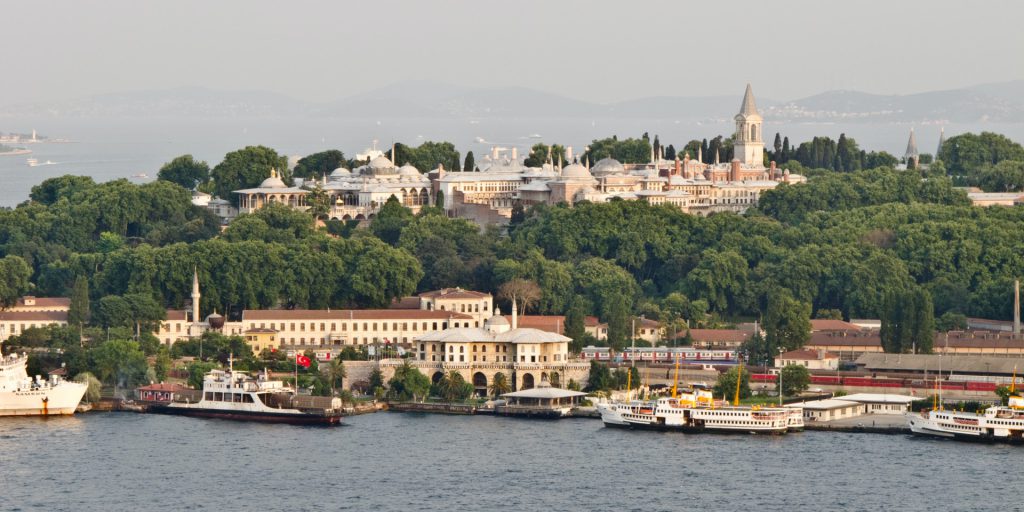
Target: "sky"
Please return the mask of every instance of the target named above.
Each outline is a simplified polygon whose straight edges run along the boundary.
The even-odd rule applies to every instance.
[[[469,86],[522,86],[588,101],[609,102],[648,96],[694,96],[734,94],[748,82],[754,83],[759,96],[781,100],[796,99],[828,90],[842,89],[884,94],[902,94],[1024,79],[1024,31],[1018,29],[1024,6],[1021,0],[970,2],[943,0],[829,2],[817,1],[507,1],[467,0],[425,1],[160,1],[0,0],[0,35],[4,56],[0,74],[0,105],[76,98],[96,94],[193,86],[218,89],[272,91],[308,101],[329,101],[406,80],[430,80]]]

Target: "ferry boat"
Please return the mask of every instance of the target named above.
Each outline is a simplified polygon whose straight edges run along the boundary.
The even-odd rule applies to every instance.
[[[297,394],[281,380],[270,380],[266,371],[255,378],[245,373],[230,370],[212,370],[204,376],[202,394],[199,401],[191,402],[187,399],[173,401],[167,404],[151,406],[150,412],[222,419],[294,424],[327,425],[341,424],[342,410],[342,400],[336,397],[320,397]]]
[[[26,370],[28,358],[26,354],[10,354],[5,357],[0,349],[0,416],[32,416],[73,415],[87,389],[87,384],[67,381],[54,374],[47,380],[38,375],[33,379],[29,377]]]
[[[791,409],[781,408],[729,406],[694,406],[691,402],[683,399],[666,397],[651,401],[614,402],[596,405],[605,426],[690,432],[755,433],[783,434],[789,431]]]
[[[910,412],[906,413],[911,432],[915,435],[978,441],[995,441],[1015,443],[1024,443],[1024,398],[1019,395],[1010,395],[1008,405],[990,407],[981,413],[950,411],[937,408],[916,413]]]

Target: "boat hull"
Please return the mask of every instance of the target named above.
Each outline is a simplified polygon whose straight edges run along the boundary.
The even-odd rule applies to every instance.
[[[787,433],[788,429],[750,429],[734,428],[680,425],[669,425],[645,423],[625,422],[614,422],[604,421],[604,427],[626,429],[656,431],[665,431],[696,434],[697,433],[728,434],[753,434],[782,435]]]
[[[156,405],[149,408],[149,412],[164,414],[228,420],[268,423],[277,423],[297,425],[318,425],[329,426],[340,425],[342,416],[334,414],[300,414],[216,409],[192,407],[175,407],[171,405]]]
[[[73,415],[87,388],[84,384],[65,382],[55,387],[14,391],[0,392],[0,417],[7,416],[40,416]]]

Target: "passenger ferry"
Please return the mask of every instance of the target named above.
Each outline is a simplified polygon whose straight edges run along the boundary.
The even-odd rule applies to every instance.
[[[981,413],[949,411],[939,408],[916,413],[910,412],[906,413],[911,432],[916,435],[948,438],[961,440],[994,441],[1017,443],[1024,443],[1024,398],[1019,395],[1011,395],[1007,406],[990,407]]]
[[[651,401],[614,402],[596,405],[605,426],[690,432],[755,433],[785,434],[790,430],[790,417],[792,409],[782,408],[705,405],[696,406],[690,401],[683,399],[666,397]],[[801,417],[802,411],[797,409]]]
[[[270,380],[266,371],[255,378],[245,373],[230,370],[212,370],[204,376],[202,398],[197,402],[177,400],[165,405],[151,406],[150,411],[159,413],[236,420],[298,424],[336,425],[341,423],[342,411],[342,400],[336,397],[317,397],[297,394],[281,380]]]
[[[87,384],[67,381],[54,374],[47,380],[38,375],[33,379],[29,377],[26,370],[28,358],[26,354],[11,354],[4,356],[0,350],[0,416],[30,416],[73,415],[87,389]]]

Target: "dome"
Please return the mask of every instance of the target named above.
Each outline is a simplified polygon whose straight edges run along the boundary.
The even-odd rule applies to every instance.
[[[614,174],[624,174],[625,172],[624,166],[618,161],[610,157],[606,157],[598,161],[593,168],[593,174],[603,176]]]
[[[399,168],[399,176],[415,176],[417,177],[421,175],[418,169],[410,164],[405,164]]]
[[[221,315],[215,312],[206,317],[206,321],[211,328],[217,330],[221,329],[225,323],[225,318]]]
[[[394,168],[393,162],[387,158],[383,156],[378,156],[368,163],[368,167],[371,169],[387,169]]]
[[[573,163],[562,169],[561,176],[563,178],[589,179],[593,177],[588,170],[582,165],[577,163]]]
[[[506,332],[512,328],[508,320],[501,316],[500,311],[501,310],[495,309],[495,314],[484,322],[484,329],[491,333],[501,333]]]
[[[343,167],[339,167],[334,170],[329,176],[333,178],[342,177],[346,177],[351,176],[352,172]]]
[[[260,184],[260,188],[287,188],[287,185],[283,181],[277,174],[276,170],[272,169],[271,176],[266,179]]]

